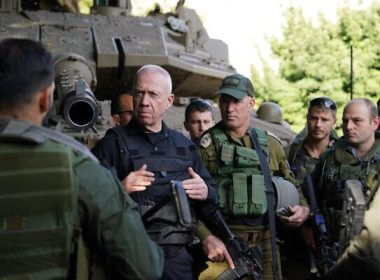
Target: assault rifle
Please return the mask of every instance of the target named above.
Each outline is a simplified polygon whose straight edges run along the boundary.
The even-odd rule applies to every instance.
[[[248,247],[244,241],[234,234],[231,231],[225,222],[223,217],[219,211],[217,211],[214,218],[216,222],[221,229],[224,234],[227,241],[227,246],[228,250],[233,260],[235,265],[234,269],[229,268],[216,278],[219,280],[228,280],[241,279],[245,277],[252,280],[263,280],[262,253],[260,248],[256,246],[251,248]]]
[[[318,278],[325,276],[328,272],[335,264],[337,259],[340,246],[336,242],[331,244],[328,239],[328,235],[325,223],[324,218],[318,205],[316,199],[313,183],[310,174],[306,178],[306,184],[310,207],[311,214],[313,218],[314,225],[317,230],[318,234],[317,247],[317,253],[315,257],[315,262],[317,267],[316,276]],[[310,258],[314,260],[313,256]]]

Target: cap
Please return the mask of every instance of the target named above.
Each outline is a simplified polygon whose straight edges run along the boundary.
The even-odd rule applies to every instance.
[[[242,99],[246,96],[249,96],[254,97],[254,91],[253,86],[250,80],[242,75],[238,74],[234,74],[224,78],[220,87],[217,93],[217,94],[221,95],[226,94],[231,96],[237,99]]]

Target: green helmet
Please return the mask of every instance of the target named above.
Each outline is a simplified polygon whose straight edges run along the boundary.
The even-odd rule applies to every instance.
[[[265,102],[260,105],[260,106],[257,112],[257,114],[258,118],[262,119],[262,120],[274,123],[282,124],[283,119],[281,107],[277,104],[272,102]]]

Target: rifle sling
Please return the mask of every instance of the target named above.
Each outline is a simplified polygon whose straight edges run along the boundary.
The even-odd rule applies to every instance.
[[[274,211],[275,207],[275,200],[274,191],[271,179],[271,174],[268,163],[264,154],[258,142],[256,131],[253,129],[249,129],[249,135],[259,158],[261,171],[264,177],[264,181],[266,189],[265,190],[268,208],[268,212],[270,235],[271,239],[272,255],[272,266],[273,276],[275,280],[279,279],[278,275],[277,252],[276,236],[275,221],[275,215]]]

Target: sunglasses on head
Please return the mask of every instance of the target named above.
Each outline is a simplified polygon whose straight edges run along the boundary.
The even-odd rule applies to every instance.
[[[332,110],[336,110],[337,108],[335,102],[328,98],[323,97],[319,97],[319,98],[312,99],[309,103],[310,107],[315,106],[324,107]]]

